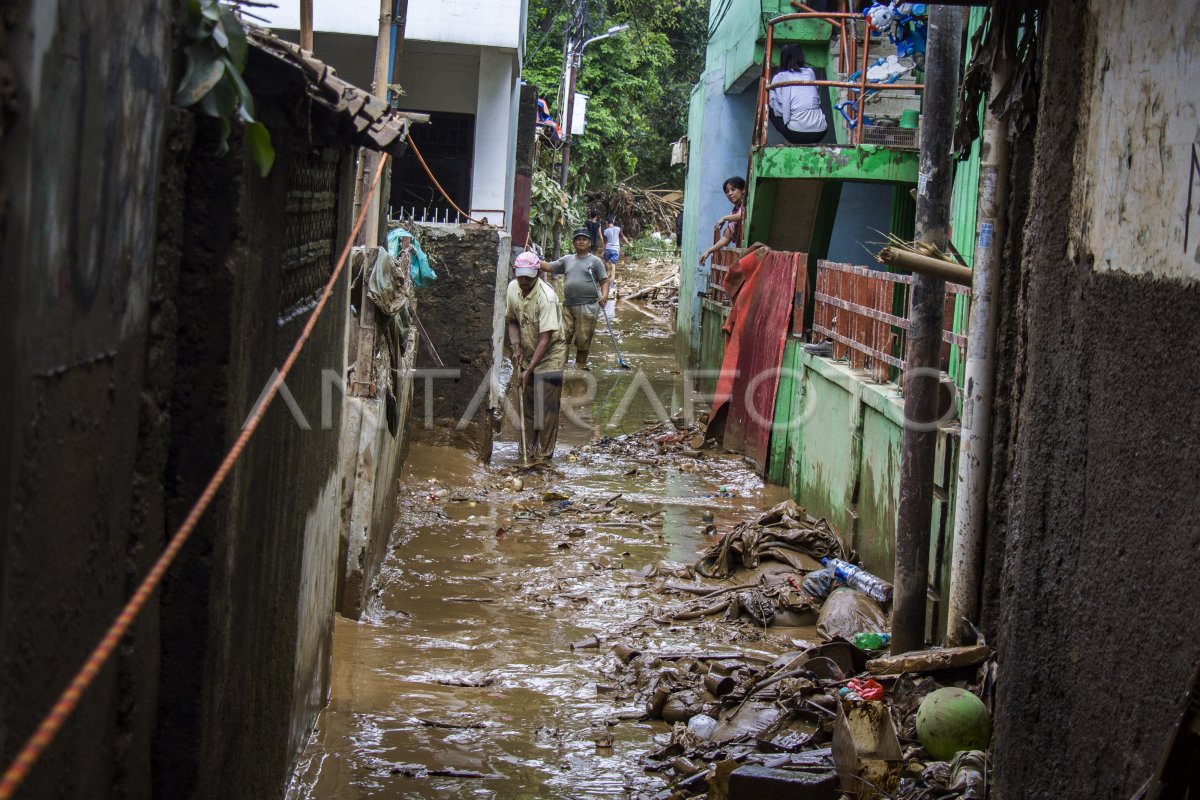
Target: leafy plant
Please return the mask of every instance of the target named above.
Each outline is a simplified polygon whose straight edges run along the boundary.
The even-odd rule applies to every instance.
[[[571,231],[581,223],[584,215],[582,208],[577,201],[565,192],[547,172],[539,168],[534,170],[532,178],[530,220],[532,239],[537,242],[552,242],[556,226],[564,237],[569,239]]]
[[[682,185],[682,170],[670,165],[670,144],[686,132],[690,91],[704,68],[708,16],[706,0],[584,0],[588,10],[588,34],[600,33],[612,25],[627,23],[632,27],[620,35],[596,42],[584,52],[576,90],[589,95],[586,133],[573,138],[570,189],[580,192],[625,181],[641,186]],[[531,43],[524,67],[524,79],[537,87],[552,104],[561,78],[563,37],[573,4],[550,0],[530,0],[528,39]],[[547,164],[559,154],[545,147],[542,155]]]
[[[183,108],[195,107],[202,113],[218,120],[220,132],[218,154],[222,156],[228,152],[228,139],[234,118],[240,118],[246,126],[246,138],[261,175],[265,177],[273,166],[275,155],[268,129],[255,119],[254,99],[242,76],[247,59],[248,47],[246,32],[235,11],[235,6],[212,0],[187,0],[183,52],[186,59],[185,71],[174,98],[176,104]]]

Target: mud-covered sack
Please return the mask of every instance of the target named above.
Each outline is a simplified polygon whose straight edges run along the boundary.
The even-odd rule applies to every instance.
[[[833,590],[822,607],[817,624],[817,633],[822,640],[830,640],[836,636],[851,640],[856,633],[890,630],[889,620],[879,604],[866,595],[848,587],[840,587]]]

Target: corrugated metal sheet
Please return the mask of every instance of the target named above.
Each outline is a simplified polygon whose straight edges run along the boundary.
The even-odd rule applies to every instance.
[[[708,434],[721,438],[725,447],[745,454],[765,472],[784,348],[789,333],[793,301],[798,276],[802,276],[808,254],[777,251],[755,251],[744,257],[729,275],[727,284],[734,293],[731,312],[725,328],[731,333],[726,347]]]

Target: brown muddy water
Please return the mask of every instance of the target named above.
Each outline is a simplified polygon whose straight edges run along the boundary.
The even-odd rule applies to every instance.
[[[361,623],[338,618],[334,635],[332,697],[296,770],[288,800],[356,800],[360,798],[543,798],[638,797],[665,787],[664,777],[644,772],[640,761],[668,726],[636,719],[642,712],[607,691],[616,663],[607,646],[572,651],[571,644],[593,633],[603,639],[636,625],[661,604],[642,570],[663,561],[693,563],[714,537],[704,533],[708,513],[722,533],[751,513],[786,498],[784,490],[767,486],[735,457],[707,454],[694,470],[634,463],[587,446],[594,438],[636,431],[657,412],[646,386],[669,413],[678,412],[684,396],[670,321],[656,321],[621,304],[615,324],[630,371],[619,369],[602,326],[592,347],[596,395],[580,409],[581,425],[564,423],[552,472],[524,474],[520,492],[504,481],[521,464],[515,437],[507,428],[497,441],[491,465],[481,464],[464,450],[418,442],[412,446],[398,498],[401,510],[372,608]],[[572,504],[600,503],[618,494],[623,519],[662,510],[648,525],[579,523],[542,498],[551,491],[569,495]],[[721,645],[719,628],[644,624],[662,649]],[[781,648],[767,636],[760,642],[738,642],[741,651],[774,656]],[[516,504],[548,515],[536,520]]]

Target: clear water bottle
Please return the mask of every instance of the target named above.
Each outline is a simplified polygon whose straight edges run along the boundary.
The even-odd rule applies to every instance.
[[[865,594],[880,603],[890,602],[893,594],[893,589],[892,585],[878,577],[858,567],[843,560],[834,558],[828,558],[821,561],[828,567],[833,568],[835,578],[843,582],[852,588]]]

